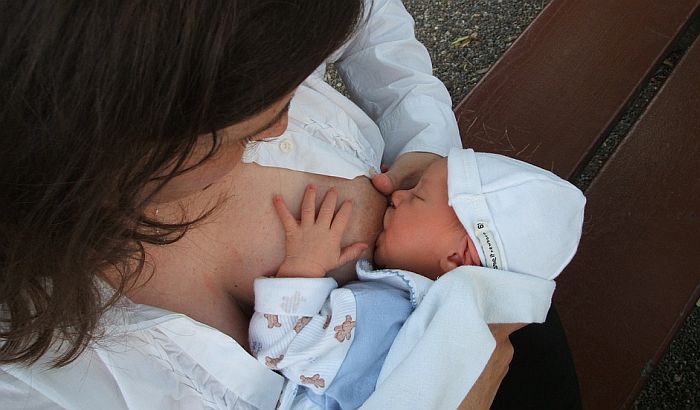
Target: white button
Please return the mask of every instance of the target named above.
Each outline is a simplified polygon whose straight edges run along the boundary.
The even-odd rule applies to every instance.
[[[290,152],[293,148],[293,146],[292,142],[288,140],[285,140],[280,143],[279,147],[282,152],[286,153]]]

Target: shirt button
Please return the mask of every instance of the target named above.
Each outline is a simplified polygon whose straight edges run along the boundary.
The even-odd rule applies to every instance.
[[[372,167],[369,170],[369,176],[372,177],[378,174],[379,174],[379,172],[376,168]]]
[[[285,140],[280,143],[279,147],[282,152],[286,153],[290,152],[293,148],[293,146],[292,142],[288,140]]]

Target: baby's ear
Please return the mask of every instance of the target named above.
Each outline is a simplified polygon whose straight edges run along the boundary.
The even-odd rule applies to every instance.
[[[442,273],[446,273],[454,269],[459,266],[463,266],[463,257],[459,253],[455,252],[440,259],[440,266]]]
[[[443,273],[449,272],[459,266],[465,265],[467,261],[464,256],[468,256],[468,237],[465,235],[456,242],[453,245],[450,249],[450,253],[442,258],[440,262],[440,266]]]
[[[440,267],[443,273],[449,272],[459,266],[467,266],[472,265],[481,266],[476,250],[473,243],[466,232],[465,234],[452,250],[454,251],[449,255],[444,257],[440,260]]]

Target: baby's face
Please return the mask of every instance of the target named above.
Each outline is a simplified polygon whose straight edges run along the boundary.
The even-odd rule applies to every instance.
[[[391,203],[386,211],[383,222],[383,230],[377,239],[375,253],[375,262],[379,267],[396,268],[412,271],[434,279],[443,273],[440,266],[440,258],[449,253],[456,243],[463,239],[466,233],[453,210],[448,204],[447,181],[447,159],[443,158],[433,163],[425,172],[419,182],[413,189],[396,191],[391,197]]]

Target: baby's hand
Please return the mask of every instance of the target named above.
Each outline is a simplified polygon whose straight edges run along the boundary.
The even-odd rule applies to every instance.
[[[363,251],[368,248],[367,244],[358,242],[342,248],[340,244],[352,210],[352,204],[349,200],[344,202],[336,214],[335,210],[338,194],[336,188],[330,188],[323,199],[317,217],[315,208],[316,193],[317,187],[309,184],[306,189],[301,206],[301,221],[297,221],[287,207],[281,196],[273,196],[273,203],[284,228],[286,236],[286,256],[278,271],[277,277],[310,277],[317,278],[324,277],[327,272],[344,264],[358,258]]]

